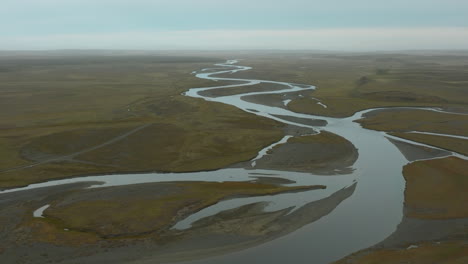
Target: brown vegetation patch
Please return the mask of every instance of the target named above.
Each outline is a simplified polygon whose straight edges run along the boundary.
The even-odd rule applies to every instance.
[[[375,111],[368,114],[362,119],[357,121],[364,127],[375,130],[391,132],[397,132],[418,131],[438,133],[452,135],[456,135],[467,136],[468,126],[468,115],[462,115],[436,112],[432,111],[422,110],[394,109],[389,110]]]
[[[367,98],[380,101],[397,101],[406,102],[404,101],[423,103],[447,103],[447,100],[441,98],[437,96],[429,96],[410,92],[398,91],[381,91],[377,92],[370,92],[360,94],[363,98]]]
[[[108,128],[80,129],[56,133],[51,134],[33,139],[31,142],[22,147],[21,151],[21,155],[28,160],[37,161],[45,160],[49,157],[53,157],[69,155],[104,143],[130,130],[135,127],[125,127],[121,128],[117,127],[115,128]]]
[[[268,184],[241,182],[226,182],[222,183],[206,182],[187,182],[183,183],[165,183],[107,188],[86,191],[55,202],[44,212],[45,220],[60,227],[83,232],[95,233],[104,238],[141,235],[155,232],[159,233],[167,229],[178,221],[193,213],[227,198],[234,196],[249,196],[278,194],[284,192],[310,190],[325,187],[323,186],[310,186],[286,187]]]
[[[73,230],[69,230],[60,225],[50,224],[54,221],[45,221],[42,219],[32,219],[31,221],[25,224],[22,228],[27,228],[31,230],[30,237],[32,243],[42,242],[49,243],[60,246],[77,246],[96,243],[101,239],[95,234],[89,233]]]
[[[418,161],[405,166],[403,172],[406,182],[405,199],[406,215],[410,217],[431,219],[468,218],[468,194],[466,190],[468,189],[468,175],[467,168],[468,162],[459,158],[451,157],[448,158],[424,161]]]

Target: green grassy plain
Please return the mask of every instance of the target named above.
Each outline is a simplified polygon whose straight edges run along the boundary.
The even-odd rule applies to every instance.
[[[6,56],[0,62],[0,145],[0,187],[14,187],[47,180],[86,174],[133,171],[187,171],[217,169],[254,157],[259,149],[281,138],[282,132],[280,123],[250,115],[230,106],[186,97],[180,94],[192,87],[214,86],[218,83],[198,79],[189,73],[223,60],[215,57],[195,57],[151,55],[118,55],[106,56],[40,55]],[[142,125],[149,126],[111,144],[83,153],[70,159],[48,162],[48,158],[69,155],[108,141]],[[36,165],[22,169],[15,169],[29,165]]]

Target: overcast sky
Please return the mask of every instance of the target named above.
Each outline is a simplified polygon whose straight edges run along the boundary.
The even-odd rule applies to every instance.
[[[205,49],[310,49],[333,50],[389,50],[412,49],[468,49],[468,0],[247,0],[1,0],[0,11],[0,49]]]

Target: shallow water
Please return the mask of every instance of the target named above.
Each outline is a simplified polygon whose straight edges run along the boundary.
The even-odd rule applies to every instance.
[[[235,65],[237,60],[232,60],[214,66],[217,68],[204,69],[193,73],[199,78],[217,81],[228,81],[237,83],[215,87],[190,89],[185,95],[235,106],[244,111],[288,124],[310,128],[319,131],[328,131],[344,137],[358,149],[359,156],[352,168],[352,173],[345,175],[322,176],[305,173],[231,168],[208,172],[124,174],[81,177],[35,184],[22,188],[7,190],[0,193],[6,193],[79,182],[97,182],[91,188],[155,182],[194,181],[246,181],[255,180],[259,173],[295,181],[286,186],[313,185],[327,185],[326,189],[257,197],[231,199],[206,208],[177,223],[173,228],[183,230],[191,227],[192,223],[225,210],[257,202],[268,202],[265,210],[271,211],[289,208],[297,209],[312,201],[316,201],[329,196],[339,190],[357,183],[356,188],[352,196],[342,202],[331,213],[304,227],[280,238],[261,245],[237,252],[216,257],[187,263],[253,263],[292,263],[304,263],[325,264],[341,258],[351,253],[378,243],[395,231],[403,216],[404,179],[402,175],[402,167],[408,162],[396,146],[389,141],[385,133],[365,129],[353,121],[361,118],[364,114],[381,108],[364,110],[346,118],[334,118],[296,113],[283,108],[269,106],[243,101],[242,96],[266,94],[281,94],[306,90],[314,90],[315,86],[262,80],[227,78],[218,78],[217,75],[249,70],[250,67]],[[205,90],[255,85],[253,84],[266,83],[285,86],[283,90],[256,92],[213,98],[203,96],[198,93]],[[313,120],[318,119],[327,121],[327,126],[312,126],[283,119],[279,116],[294,117]],[[274,146],[287,142],[288,136],[261,150],[256,158],[251,161],[252,166]],[[429,108],[409,108],[428,110],[442,112],[442,110]],[[41,214],[47,207],[41,207],[34,214]],[[395,139],[414,144],[411,140]]]
[[[50,207],[50,204],[46,204],[48,205],[45,205],[39,208],[33,212],[33,217],[40,218],[44,217],[43,216],[43,212],[49,207]]]

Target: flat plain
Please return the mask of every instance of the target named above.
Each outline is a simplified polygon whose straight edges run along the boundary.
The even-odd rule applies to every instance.
[[[190,74],[193,70],[210,66],[221,59],[215,58],[183,57],[158,55],[148,56],[123,55],[119,56],[69,56],[3,57],[0,63],[1,100],[0,163],[0,187],[9,188],[59,178],[88,174],[99,174],[113,172],[163,171],[167,172],[209,170],[221,168],[237,162],[248,160],[254,157],[260,148],[280,139],[282,132],[281,124],[247,114],[233,107],[185,97],[181,94],[189,88],[213,85],[212,81],[202,81]]]
[[[468,161],[459,157],[434,157],[450,151],[466,157],[468,150],[468,53],[433,52],[429,53],[338,53],[332,54],[313,52],[187,52],[182,54],[149,52],[35,52],[14,54],[0,53],[0,188],[6,190],[31,184],[81,176],[152,172],[175,173],[219,170],[225,168],[252,168],[251,162],[262,149],[290,135],[288,141],[268,151],[266,156],[256,161],[257,169],[310,173],[330,177],[351,173],[360,151],[349,141],[325,130],[320,133],[257,116],[229,105],[183,96],[189,88],[215,86],[231,83],[203,80],[195,77],[193,72],[233,58],[240,58],[240,64],[253,67],[248,71],[222,75],[227,78],[248,78],[314,85],[317,89],[284,94],[245,96],[244,100],[307,114],[343,118],[369,108],[391,107],[366,114],[357,122],[365,128],[385,132],[409,161],[401,170],[406,182],[403,219],[395,232],[379,244],[352,254],[336,263],[394,263],[404,261],[415,263],[465,263],[468,259],[468,217],[466,209],[468,181]],[[0,257],[8,263],[42,263],[66,261],[69,256],[85,263],[100,263],[104,261],[136,261],[156,254],[161,262],[189,260],[234,252],[264,243],[298,230],[328,214],[353,194],[357,184],[346,187],[323,199],[309,203],[298,210],[265,211],[265,203],[258,202],[227,210],[193,223],[192,228],[180,232],[170,228],[177,222],[208,207],[236,197],[256,197],[326,189],[324,185],[290,186],[288,180],[260,175],[255,182],[209,182],[193,181],[141,184],[85,189],[92,183],[70,184],[2,195],[0,214]],[[204,96],[215,98],[253,91],[277,91],[280,86],[260,84],[251,86],[205,91]],[[33,211],[46,204],[50,205],[40,217],[33,217]],[[438,111],[407,109],[400,107],[432,107]],[[419,142],[422,146],[405,145],[401,138]],[[313,126],[324,127],[323,120],[307,120]]]

